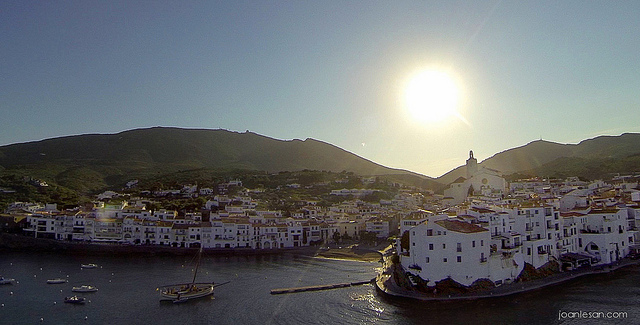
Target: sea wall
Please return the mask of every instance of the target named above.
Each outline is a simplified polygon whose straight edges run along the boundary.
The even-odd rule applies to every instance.
[[[50,239],[35,238],[21,235],[0,233],[0,251],[18,251],[51,252],[90,255],[147,255],[151,256],[162,255],[193,255],[200,249],[196,248],[179,248],[155,245],[130,245],[90,243],[61,241]],[[317,252],[317,247],[302,247],[300,248],[271,249],[265,250],[246,248],[218,249],[202,249],[206,255],[227,256],[246,256],[255,255],[290,254],[313,255]]]

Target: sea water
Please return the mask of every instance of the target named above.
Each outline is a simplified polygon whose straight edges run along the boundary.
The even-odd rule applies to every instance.
[[[0,256],[0,274],[18,280],[17,284],[0,286],[0,324],[586,324],[634,324],[640,316],[640,268],[633,266],[611,274],[586,277],[561,285],[511,297],[476,301],[435,303],[390,299],[379,295],[373,286],[367,285],[328,290],[278,295],[270,295],[270,289],[363,281],[373,278],[379,270],[380,263],[322,259],[305,256],[275,255],[231,257],[202,256],[196,282],[229,283],[216,288],[213,296],[178,304],[160,301],[158,286],[192,281],[195,264],[193,257],[149,257],[91,256],[43,253],[12,253],[2,252]],[[63,303],[64,297],[73,295],[71,287],[92,284],[99,292],[78,294],[87,298],[85,306]],[[47,284],[46,279],[68,278],[66,284]],[[616,318],[602,319],[608,315],[592,313],[625,312]],[[97,269],[81,269],[80,264],[97,263]],[[587,315],[603,317],[586,319]]]

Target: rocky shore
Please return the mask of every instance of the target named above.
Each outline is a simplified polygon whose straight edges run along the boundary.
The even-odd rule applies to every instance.
[[[449,301],[472,300],[502,297],[523,293],[561,284],[586,276],[598,274],[605,274],[616,270],[625,267],[640,265],[640,260],[624,259],[609,265],[603,265],[583,268],[571,271],[561,272],[542,278],[533,280],[506,284],[496,287],[486,288],[482,290],[473,290],[463,293],[439,292],[427,293],[415,290],[414,288],[408,288],[404,285],[399,285],[394,275],[397,265],[393,264],[389,258],[385,258],[382,272],[376,278],[374,283],[378,292],[386,296],[398,298],[403,298],[424,301]]]

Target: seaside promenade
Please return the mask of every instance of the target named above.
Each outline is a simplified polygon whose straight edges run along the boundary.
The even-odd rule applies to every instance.
[[[503,285],[479,292],[466,293],[460,294],[431,294],[405,288],[398,286],[393,276],[393,266],[390,258],[384,258],[383,270],[375,279],[374,284],[379,292],[392,297],[406,298],[424,301],[441,301],[472,300],[503,297],[536,290],[543,288],[558,285],[579,278],[590,275],[609,273],[621,268],[637,265],[640,265],[640,260],[634,260],[626,258],[609,265],[602,265],[582,268],[574,270],[557,273],[540,279]]]

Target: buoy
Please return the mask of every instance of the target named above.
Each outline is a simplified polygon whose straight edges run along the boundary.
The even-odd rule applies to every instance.
[[[12,292],[11,290],[10,295],[13,295],[13,291]]]
[[[3,302],[0,306],[3,307],[5,306]]]
[[[41,271],[44,269],[41,267],[40,270]]]
[[[34,278],[36,278],[36,275],[34,273]]]
[[[58,304],[56,303],[58,302],[54,301],[54,305]]]
[[[84,316],[86,317],[83,319],[87,320],[88,318],[88,316]]]
[[[41,316],[40,321],[41,322],[43,322],[43,318]]]

